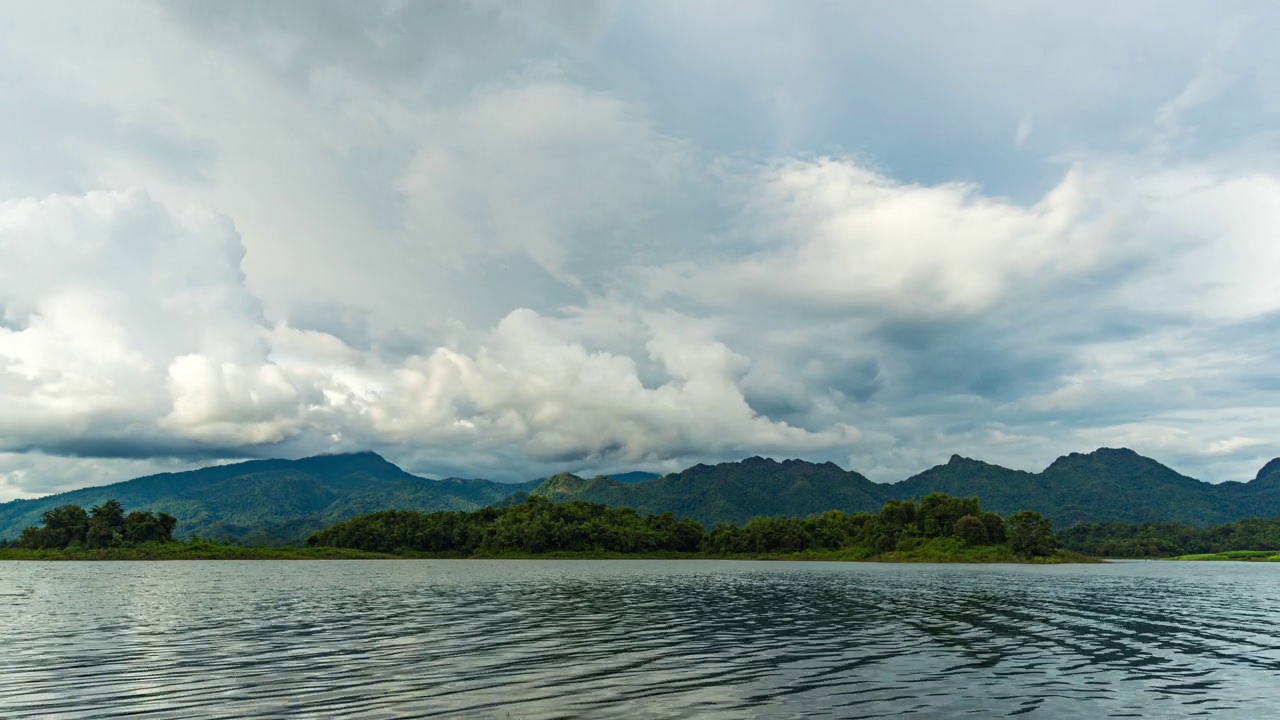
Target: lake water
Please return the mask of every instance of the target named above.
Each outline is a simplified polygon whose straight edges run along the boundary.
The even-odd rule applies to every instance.
[[[0,563],[0,717],[297,717],[660,718],[957,716],[1104,717],[1280,717],[1280,564],[1138,562],[1079,566],[960,566],[692,561],[224,561],[132,563]]]

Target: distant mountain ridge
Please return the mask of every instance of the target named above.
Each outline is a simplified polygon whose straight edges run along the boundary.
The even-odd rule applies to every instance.
[[[753,456],[742,461],[710,465],[700,464],[686,470],[643,482],[625,483],[603,476],[588,479],[565,473],[550,477],[531,492],[557,501],[579,499],[611,505],[634,507],[638,512],[657,514],[671,511],[678,517],[690,517],[708,526],[722,521],[742,523],[754,516],[771,515],[808,515],[834,509],[879,507],[885,501],[879,485],[855,472],[848,472],[831,463],[815,464],[799,460],[776,461]]]
[[[918,498],[933,492],[980,497],[985,508],[1007,515],[1026,508],[1044,513],[1059,527],[1094,521],[1144,522],[1223,523],[1251,516],[1280,516],[1280,457],[1267,463],[1252,481],[1210,484],[1183,475],[1132,450],[1103,448],[1090,453],[1070,453],[1036,474],[953,455],[948,461],[895,484],[880,484],[833,464],[757,457],[713,465],[700,464],[665,476],[636,472],[586,478],[564,472],[541,480],[511,484],[478,479],[429,480],[406,472],[373,452],[318,456],[296,460],[257,460],[178,473],[167,473],[35,499],[0,504],[0,538],[15,538],[24,527],[38,523],[43,511],[62,504],[93,505],[116,498],[127,508],[169,512],[179,519],[177,534],[235,538],[244,542],[265,543],[292,540],[339,520],[382,509],[463,510],[521,501],[532,492],[559,501],[584,500],[634,508],[643,513],[669,512],[710,525],[724,521],[740,523],[754,516],[777,515],[805,516],[830,510],[875,511],[888,499]]]
[[[620,482],[626,483],[643,482],[659,478],[661,475],[657,473],[638,471],[630,471],[632,472],[614,473],[607,476]]]
[[[806,515],[836,508],[847,512],[876,511],[886,500],[919,498],[936,491],[963,497],[978,495],[984,507],[1006,516],[1025,508],[1043,513],[1060,528],[1084,522],[1179,522],[1196,525],[1224,523],[1250,516],[1280,516],[1280,459],[1270,461],[1252,482],[1211,484],[1185,476],[1129,449],[1102,448],[1090,453],[1073,453],[1059,458],[1040,473],[1015,470],[955,455],[949,461],[897,483],[879,484],[829,463],[817,464],[799,460],[776,461],[759,457],[712,466],[700,465],[647,482],[623,485],[602,477],[586,479],[567,474],[552,476],[530,492],[559,501],[581,499],[613,505],[627,505],[649,513],[673,512],[677,517],[691,517],[707,525],[722,521],[741,522],[755,515]]]
[[[410,474],[373,452],[312,456],[297,460],[256,460],[176,473],[163,473],[104,486],[86,488],[41,498],[0,504],[0,538],[15,538],[25,527],[37,524],[44,511],[58,505],[75,504],[87,508],[109,499],[119,499],[126,509],[166,511],[178,518],[177,536],[229,537],[256,544],[294,540],[334,522],[381,509],[394,508],[428,511],[477,509],[501,500],[515,491],[532,489],[538,482],[513,484],[474,479],[431,480]]]

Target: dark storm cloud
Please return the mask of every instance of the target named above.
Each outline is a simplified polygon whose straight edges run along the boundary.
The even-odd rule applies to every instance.
[[[19,445],[0,444],[0,451],[16,453],[37,453],[46,455],[90,459],[163,459],[194,461],[210,461],[228,458],[263,457],[274,457],[280,454],[280,448],[247,448],[241,446],[207,445],[169,438],[107,437],[82,436],[73,438],[53,437],[35,442],[29,442]]]
[[[895,373],[896,393],[911,397],[937,396],[952,393],[970,394],[992,401],[1002,401],[1042,390],[1079,366],[1069,345],[1044,345],[1027,341],[1027,327],[1006,324],[1009,317],[992,317],[938,320],[898,319],[881,324],[874,335],[885,347]]]

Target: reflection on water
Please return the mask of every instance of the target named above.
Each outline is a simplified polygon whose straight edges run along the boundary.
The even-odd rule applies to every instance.
[[[351,717],[882,717],[911,711],[921,717],[1016,715],[1055,717],[1280,716],[1280,565],[1137,563],[1091,566],[923,566],[675,561],[449,561],[261,562],[0,563],[0,717]]]

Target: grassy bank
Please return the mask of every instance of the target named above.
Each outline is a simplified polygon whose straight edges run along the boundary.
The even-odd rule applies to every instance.
[[[1236,550],[1217,553],[1191,554],[1167,558],[1171,560],[1190,561],[1241,561],[1264,562],[1280,562],[1280,552],[1272,550]]]
[[[608,552],[555,552],[539,554],[513,553],[474,555],[470,559],[562,559],[585,560],[651,560],[656,559],[701,560],[786,561],[974,564],[1037,564],[1100,563],[1104,560],[1062,550],[1048,557],[1023,558],[1006,551],[1002,552],[981,552],[943,555],[918,551],[871,554],[844,551],[828,552],[811,551],[792,553],[737,553],[725,554],[703,553],[657,553],[627,554]],[[428,555],[406,555],[402,557],[438,558],[455,556]],[[990,550],[987,548],[975,548],[980,551]]]
[[[1044,564],[1101,562],[1097,559],[1061,550],[1049,557],[1020,558],[1004,546],[965,547],[956,543],[932,542],[911,550],[875,554],[859,549],[826,552],[810,551],[790,553],[688,553],[672,552],[624,553],[605,551],[561,551],[542,553],[507,552],[498,554],[417,553],[411,552],[389,554],[328,547],[241,547],[199,541],[194,543],[155,544],[129,548],[28,550],[12,548],[0,548],[0,560],[142,561],[165,560],[313,560],[336,559],[536,559],[605,560],[736,560],[934,563],[1025,563]]]
[[[78,561],[193,560],[306,560],[329,559],[369,559],[392,558],[397,556],[338,548],[254,547],[230,546],[204,542],[187,543],[150,544],[141,546],[92,549],[77,548],[59,549],[32,549],[0,548],[0,560],[69,560]]]

